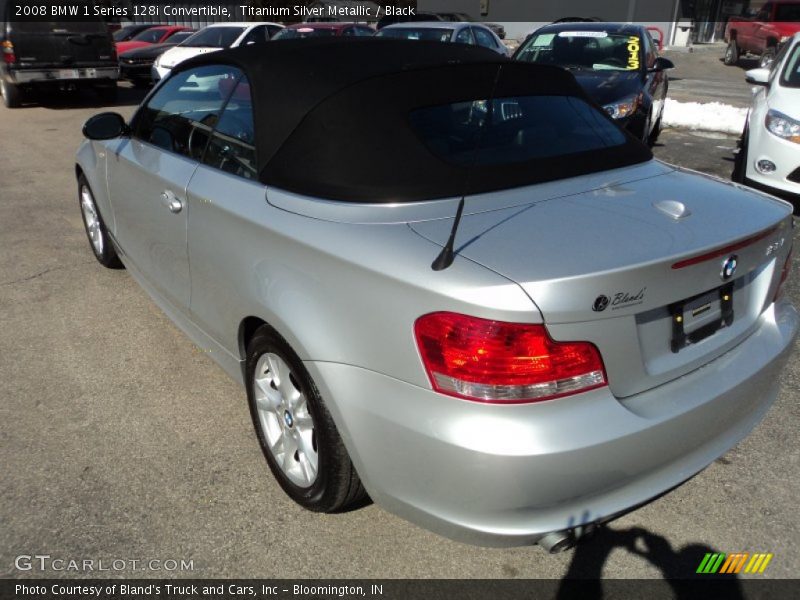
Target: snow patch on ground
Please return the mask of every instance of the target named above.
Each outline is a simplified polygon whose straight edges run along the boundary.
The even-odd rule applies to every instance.
[[[663,127],[683,128],[692,130],[711,131],[735,134],[740,134],[743,130],[747,113],[747,108],[740,108],[717,102],[706,103],[688,102],[682,102],[667,98],[665,106],[662,123]]]

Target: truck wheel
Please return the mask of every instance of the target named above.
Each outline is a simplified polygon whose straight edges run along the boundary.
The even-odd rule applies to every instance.
[[[4,103],[7,108],[18,108],[21,104],[22,98],[22,94],[19,87],[4,80],[0,80],[0,92],[2,95]]]
[[[736,40],[732,39],[727,46],[724,58],[724,64],[730,66],[736,65],[738,62],[740,54]]]
[[[770,68],[774,61],[776,55],[775,48],[771,47],[767,48],[761,56],[759,62],[759,68]]]

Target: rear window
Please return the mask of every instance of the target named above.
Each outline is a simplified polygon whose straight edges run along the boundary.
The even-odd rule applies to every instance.
[[[460,166],[504,165],[544,158],[551,158],[624,145],[626,141],[624,134],[604,116],[579,98],[570,96],[525,96],[469,101],[418,109],[410,112],[410,123],[429,151],[446,162]]]
[[[800,3],[793,3],[791,4],[778,4],[777,9],[776,7],[775,21],[784,22],[796,22],[800,21]]]
[[[430,41],[445,42],[449,42],[452,36],[453,31],[451,29],[437,28],[418,28],[401,28],[383,29],[376,36],[381,37],[400,39]]]
[[[132,38],[132,41],[152,43],[157,43],[166,34],[166,29],[160,28],[152,28],[141,32]]]
[[[193,36],[182,44],[183,46],[194,47],[203,47],[228,48],[244,31],[244,27],[231,27],[222,26],[218,27],[209,27],[198,32]]]

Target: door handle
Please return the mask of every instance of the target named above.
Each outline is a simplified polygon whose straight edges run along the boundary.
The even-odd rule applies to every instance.
[[[182,211],[183,205],[182,201],[171,191],[165,190],[161,195],[161,199],[163,204],[173,213],[178,213]]]

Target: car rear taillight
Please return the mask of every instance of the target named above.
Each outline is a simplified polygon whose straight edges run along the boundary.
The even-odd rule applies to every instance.
[[[779,282],[773,301],[776,302],[783,296],[785,285],[791,271],[791,267],[793,251],[793,246],[789,252],[783,265]]]
[[[415,336],[424,365],[434,389],[440,393],[476,401],[495,403],[526,403],[546,400],[590,390],[607,384],[603,362],[598,349],[589,342],[556,342],[551,339],[544,325],[501,322],[446,312],[439,312],[422,316],[415,322]]]
[[[4,62],[8,64],[12,64],[16,62],[16,57],[14,51],[14,47],[11,41],[5,39],[0,45],[2,51]]]

